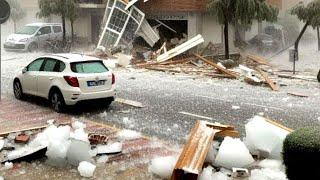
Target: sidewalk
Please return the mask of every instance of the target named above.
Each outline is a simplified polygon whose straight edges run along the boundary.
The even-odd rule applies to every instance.
[[[148,166],[151,159],[158,156],[162,156],[173,155],[177,153],[175,150],[169,149],[170,145],[164,142],[146,137],[142,137],[134,140],[127,140],[123,142],[123,151],[119,154],[109,156],[108,161],[104,164],[100,164],[96,163],[97,167],[95,172],[94,179],[153,179],[152,175],[148,171]],[[72,115],[54,113],[51,109],[26,102],[8,99],[3,99],[0,103],[0,135],[12,132],[17,132],[37,127],[45,127],[48,120],[53,120],[54,118],[56,124],[69,124],[73,119]],[[2,176],[6,179],[82,179],[77,171],[77,167],[56,168],[46,165],[43,159],[41,160],[37,160],[31,163],[27,163],[23,162],[14,164],[14,168],[9,170],[1,170],[1,164],[0,167],[0,176]],[[80,117],[80,121],[84,122],[87,126],[86,131],[88,133],[97,133],[107,135],[111,138],[120,130],[107,125],[94,122]],[[0,161],[1,159],[1,151],[0,153]]]

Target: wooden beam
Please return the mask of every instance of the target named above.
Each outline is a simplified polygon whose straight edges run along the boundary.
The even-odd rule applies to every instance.
[[[240,78],[239,77],[239,75],[238,75],[233,72],[228,70],[221,67],[215,63],[210,61],[203,57],[198,54],[194,54],[195,56],[204,62],[214,67],[220,71],[226,74],[231,76],[236,79]]]
[[[270,65],[268,61],[265,59],[259,56],[254,55],[250,54],[246,56],[248,57],[247,58],[257,63],[259,63],[265,65]]]
[[[279,91],[279,86],[275,84],[275,82],[268,77],[268,75],[259,68],[256,68],[256,69],[261,75],[265,80],[271,88],[273,91]]]

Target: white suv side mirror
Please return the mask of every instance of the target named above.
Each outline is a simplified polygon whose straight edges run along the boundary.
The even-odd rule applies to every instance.
[[[22,69],[22,74],[26,73],[27,71],[27,67],[26,67]]]
[[[42,34],[41,31],[38,31],[36,35],[39,36]]]

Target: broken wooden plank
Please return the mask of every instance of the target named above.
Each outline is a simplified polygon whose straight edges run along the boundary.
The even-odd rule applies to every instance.
[[[225,125],[218,123],[211,123],[204,121],[197,121],[195,126],[192,130],[189,137],[187,142],[184,147],[177,162],[170,180],[180,180],[187,179],[196,180],[201,172],[210,147],[212,144],[214,137],[224,137],[228,136],[235,137],[239,137],[240,135],[238,131],[234,130],[234,127],[229,125]]]
[[[220,71],[235,78],[236,79],[240,78],[239,77],[239,75],[238,75],[233,72],[223,68],[218,65],[217,64],[210,61],[203,57],[198,54],[194,54],[196,57],[208,64],[214,67]]]
[[[0,137],[5,136],[11,133],[21,132],[30,131],[39,130],[47,128],[49,126],[47,123],[46,125],[38,126],[29,128],[19,129],[9,131],[1,132],[0,133]],[[58,124],[59,126],[64,125],[69,125],[72,123],[68,122],[63,122],[65,123],[60,123]]]
[[[264,117],[262,117],[265,121],[282,129],[287,131],[291,133],[291,132],[295,131],[294,130],[283,125],[279,123],[274,120]]]
[[[279,87],[278,84],[277,86],[275,82],[268,77],[268,75],[259,68],[256,68],[257,70],[265,80],[271,88],[273,91],[279,91]]]
[[[119,102],[120,103],[129,105],[135,107],[142,108],[146,107],[141,103],[136,101],[119,98],[116,98],[115,102]]]
[[[215,132],[219,132],[219,130],[214,131],[214,130],[206,126],[206,123],[203,121],[197,121],[195,126],[192,130],[188,140],[177,162],[170,180],[194,179],[198,179],[197,178],[200,172],[201,173],[204,162],[207,155],[210,147],[212,144]]]
[[[305,98],[309,97],[309,96],[301,93],[291,92],[286,93],[289,95],[300,97],[304,97]]]
[[[247,58],[257,63],[265,65],[270,65],[268,61],[265,59],[259,56],[254,55],[250,54],[246,56],[248,57]]]
[[[222,130],[224,131],[219,131],[221,132],[216,133],[215,138],[223,138],[228,136],[231,137],[236,138],[240,138],[240,133],[238,131],[234,130]]]
[[[163,62],[168,60],[191,49],[191,48],[195,47],[200,44],[204,42],[204,40],[203,38],[200,34],[182,44],[158,56],[157,59],[158,62]]]

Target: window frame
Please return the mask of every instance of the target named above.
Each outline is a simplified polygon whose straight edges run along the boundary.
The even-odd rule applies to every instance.
[[[41,66],[41,71],[44,72],[55,72],[57,73],[62,72],[66,69],[66,65],[63,61],[53,58],[45,58],[45,63],[44,61],[42,68]],[[55,64],[52,71],[45,71],[45,69],[44,69],[46,64],[48,60],[54,60],[55,62]],[[57,65],[62,64],[64,65],[64,67],[60,72],[60,66]]]
[[[63,31],[61,26],[57,25],[53,25],[52,27],[53,33],[57,34],[58,33],[62,33],[62,31]],[[55,27],[59,27],[59,32],[57,32],[55,31]]]
[[[52,30],[51,26],[42,26],[44,27],[40,27],[38,31],[39,32],[41,32],[40,36],[52,34]],[[41,29],[45,29],[43,28],[49,28],[50,30],[50,32],[45,34],[44,35],[41,31]]]
[[[38,58],[36,59],[27,65],[26,70],[27,68],[27,72],[40,72],[44,64],[45,60],[45,58]],[[40,66],[39,70],[35,71],[31,71],[29,70],[30,66],[36,62],[37,61],[39,61],[42,60],[41,66]]]

